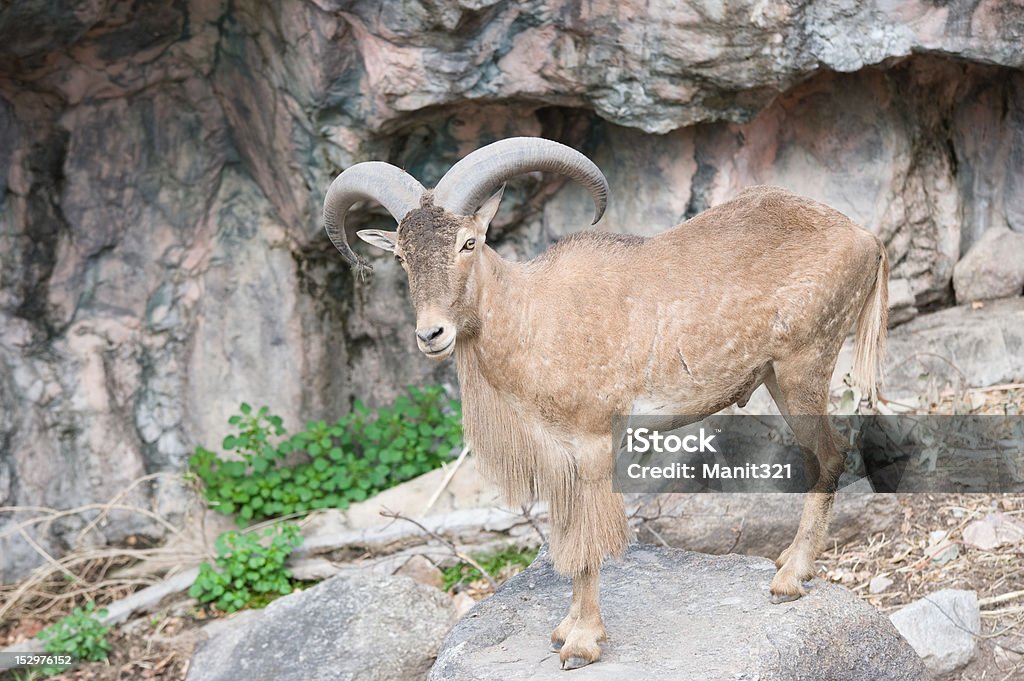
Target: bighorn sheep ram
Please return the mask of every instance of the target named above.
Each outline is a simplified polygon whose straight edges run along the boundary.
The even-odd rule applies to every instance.
[[[585,186],[596,202],[595,224],[605,211],[609,186],[600,170],[582,154],[561,144],[538,138],[513,138],[490,144],[461,159],[430,191],[402,170],[383,162],[364,162],[348,168],[334,180],[325,198],[324,221],[329,237],[347,261],[361,271],[369,266],[350,249],[343,232],[346,211],[362,199],[381,203],[399,223],[397,231],[364,230],[357,233],[366,242],[390,252],[407,272],[420,351],[436,361],[455,355],[463,402],[465,434],[485,472],[493,476],[513,505],[538,496],[550,504],[550,552],[556,569],[572,578],[572,601],[567,615],[550,636],[565,669],[597,661],[606,635],[598,605],[598,574],[604,557],[622,554],[629,540],[622,496],[613,491],[612,419],[617,414],[642,413],[656,404],[669,414],[708,415],[745,400],[763,383],[784,415],[825,415],[830,378],[846,333],[857,322],[854,380],[874,397],[877,366],[886,333],[888,260],[881,241],[832,208],[779,188],[755,186],[667,231],[648,238],[599,232],[576,232],[530,262],[508,262],[486,244],[488,226],[497,211],[506,179],[536,170],[560,173]],[[829,428],[808,428],[804,419],[789,418],[798,440],[820,467],[792,544],[780,554],[770,590],[774,601],[799,598],[824,543],[839,473],[844,461]]]

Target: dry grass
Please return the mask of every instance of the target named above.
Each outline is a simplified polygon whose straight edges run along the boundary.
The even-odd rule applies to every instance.
[[[123,502],[124,497],[137,487],[161,477],[178,477],[167,473],[158,473],[138,478],[108,502],[61,510],[42,507],[0,507],[0,512],[24,515],[28,518],[4,528],[3,536],[20,535],[43,559],[43,564],[18,583],[0,585],[0,645],[9,635],[9,631],[24,620],[43,619],[54,621],[87,602],[108,603],[123,598],[140,589],[161,581],[161,575],[155,572],[121,573],[123,568],[141,563],[171,566],[194,565],[204,557],[200,550],[176,540],[162,547],[143,536],[129,536],[118,546],[91,546],[88,537],[90,530],[102,523],[111,512],[135,514],[163,527],[172,540],[181,539],[182,529],[149,509]],[[52,523],[70,515],[90,520],[78,534],[78,543],[82,546],[59,557],[51,556],[33,537],[32,531],[47,531]]]

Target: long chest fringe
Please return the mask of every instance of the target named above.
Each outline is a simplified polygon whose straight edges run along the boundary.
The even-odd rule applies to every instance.
[[[515,508],[539,498],[553,504],[571,496],[577,475],[576,459],[569,447],[536,421],[513,397],[498,391],[474,372],[462,371],[460,366],[464,427],[466,441],[475,453],[482,472],[499,486],[507,503]]]

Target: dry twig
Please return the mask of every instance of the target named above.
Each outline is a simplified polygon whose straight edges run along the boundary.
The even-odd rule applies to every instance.
[[[493,576],[474,559],[467,554],[459,550],[455,544],[446,538],[434,532],[416,520],[388,510],[383,508],[380,512],[381,516],[395,520],[403,520],[416,526],[429,536],[445,545],[455,557],[477,569],[486,580],[492,589],[497,591],[497,584]]]

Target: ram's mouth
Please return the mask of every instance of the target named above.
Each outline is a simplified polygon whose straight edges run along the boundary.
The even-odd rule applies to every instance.
[[[435,349],[421,347],[421,351],[428,357],[432,359],[443,359],[451,353],[454,347],[456,339],[456,336],[453,334],[448,343],[441,348]]]

